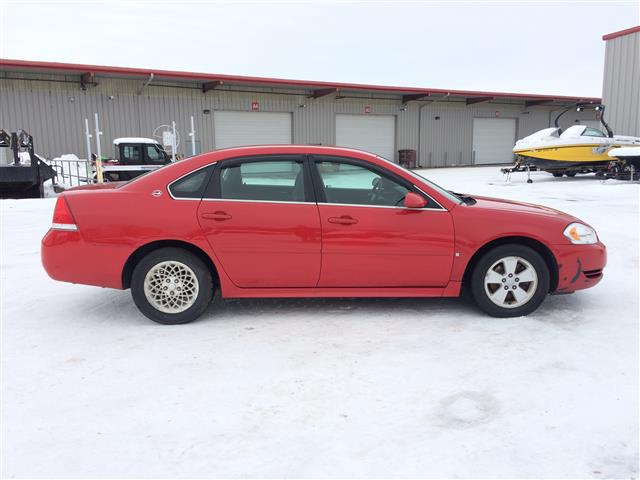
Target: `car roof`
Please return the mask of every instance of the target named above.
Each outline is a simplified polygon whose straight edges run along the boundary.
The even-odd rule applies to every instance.
[[[120,137],[122,138],[117,138],[113,140],[113,145],[118,145],[121,143],[144,144],[159,144],[159,142],[153,139],[146,138],[142,137]]]
[[[227,158],[235,156],[234,154],[241,155],[258,155],[262,153],[269,153],[314,154],[327,154],[331,155],[358,154],[372,155],[378,157],[375,153],[347,147],[343,147],[319,145],[291,144],[270,144],[266,145],[254,145],[235,147],[231,147],[212,151],[211,153],[224,153],[224,157]]]
[[[302,155],[323,155],[349,157],[367,161],[374,164],[385,166],[392,169],[397,166],[391,161],[372,153],[352,148],[316,145],[275,144],[277,145],[259,145],[235,147],[211,151],[171,163],[149,175],[144,175],[130,182],[126,187],[128,189],[142,187],[148,182],[154,183],[158,179],[164,178],[167,182],[213,163],[223,162],[243,157],[269,155],[295,154]]]
[[[394,165],[392,161],[383,158],[373,153],[351,148],[330,146],[314,145],[277,144],[273,145],[258,145],[235,147],[210,151],[191,157],[171,163],[157,170],[158,174],[162,174],[168,178],[172,177],[176,178],[212,163],[223,162],[241,157],[268,155],[294,154],[303,155],[324,155],[350,157],[368,161],[380,165],[389,164]],[[129,182],[138,185],[146,183],[142,178],[151,178],[150,174],[140,177],[140,181]]]
[[[144,191],[151,189],[163,188],[180,178],[207,166],[241,157],[284,154],[340,156],[363,160],[382,167],[402,176],[409,181],[415,183],[416,179],[423,182],[427,181],[409,171],[409,173],[399,165],[374,153],[352,148],[318,145],[275,144],[277,145],[259,145],[225,148],[204,153],[169,164],[149,174],[140,176],[122,186],[123,189]],[[439,203],[446,208],[453,206],[452,202],[441,194],[436,191],[429,194]]]

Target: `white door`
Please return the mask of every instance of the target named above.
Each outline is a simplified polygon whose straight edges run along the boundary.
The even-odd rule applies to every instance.
[[[270,112],[223,111],[214,111],[214,136],[216,149],[238,146],[270,144],[292,144],[292,119],[290,113]]]
[[[473,142],[474,164],[487,164],[512,163],[514,158],[512,150],[516,140],[516,123],[515,119],[483,118],[473,118]]]
[[[336,114],[336,146],[341,146],[359,149],[374,153],[393,161],[395,156],[395,116],[391,115],[362,115]]]

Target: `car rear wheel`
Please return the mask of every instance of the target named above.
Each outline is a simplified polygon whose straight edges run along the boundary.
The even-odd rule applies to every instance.
[[[196,319],[205,311],[213,296],[213,284],[211,275],[207,267],[198,257],[187,251],[179,248],[163,248],[154,251],[145,256],[136,266],[133,272],[131,284],[132,297],[140,311],[151,320],[164,324],[179,324],[191,322]]]
[[[471,276],[471,293],[477,305],[488,314],[495,317],[514,317],[527,315],[536,310],[545,298],[549,290],[550,274],[546,263],[539,253],[528,247],[515,244],[510,244],[497,247],[484,254],[476,264]]]

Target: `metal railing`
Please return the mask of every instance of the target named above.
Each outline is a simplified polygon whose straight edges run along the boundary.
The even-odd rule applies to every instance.
[[[56,172],[54,183],[61,184],[67,187],[89,184],[94,182],[94,171],[93,162],[83,159],[65,159],[58,158],[49,160],[49,164]]]

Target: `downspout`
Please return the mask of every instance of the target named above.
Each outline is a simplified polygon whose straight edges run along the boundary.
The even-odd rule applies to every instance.
[[[153,81],[154,77],[154,73],[151,73],[150,72],[149,77],[145,83],[141,86],[137,93],[138,96],[140,96],[145,88]]]
[[[144,89],[153,81],[154,77],[154,73],[150,73],[148,78],[144,84],[140,88],[137,93],[137,104],[138,126],[138,135],[142,135],[141,113],[141,109],[140,98]]]
[[[418,167],[421,167],[420,163],[421,153],[422,125],[421,127],[422,111],[423,108],[432,104],[439,100],[445,99],[450,96],[450,92],[446,92],[448,93],[439,99],[431,100],[424,103],[419,107],[418,112],[418,138],[417,155],[417,159]]]

